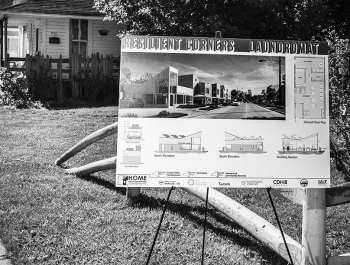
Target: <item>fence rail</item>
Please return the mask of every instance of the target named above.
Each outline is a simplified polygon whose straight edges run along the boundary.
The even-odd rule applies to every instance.
[[[86,96],[88,92],[77,80],[85,77],[83,76],[89,74],[90,77],[98,77],[104,80],[115,80],[115,82],[108,82],[115,87],[109,89],[104,88],[105,92],[111,93],[117,96],[119,88],[118,80],[119,78],[119,59],[110,55],[103,56],[98,53],[95,53],[90,56],[74,55],[69,58],[63,58],[61,54],[58,58],[53,58],[39,54],[33,56],[27,54],[25,58],[15,57],[10,57],[8,53],[5,60],[6,64],[5,67],[12,72],[22,73],[24,77],[28,77],[34,73],[43,74],[43,71],[57,80],[57,101],[61,100],[66,97],[71,97],[74,99],[78,99]],[[33,99],[35,97],[35,89],[31,91]],[[64,82],[69,84],[68,88],[64,86]]]

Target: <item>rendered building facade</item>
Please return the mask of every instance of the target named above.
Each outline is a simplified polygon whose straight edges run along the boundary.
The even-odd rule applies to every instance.
[[[121,84],[121,101],[126,101],[132,99],[136,99],[143,103],[141,107],[155,107],[166,108],[177,107],[178,105],[191,104],[205,105],[210,104],[216,104],[228,102],[228,92],[223,85],[220,85],[216,83],[212,84],[205,82],[201,82],[194,74],[182,75],[179,76],[178,71],[176,68],[169,66],[161,72],[141,84],[139,83],[131,83],[131,80],[126,84]]]

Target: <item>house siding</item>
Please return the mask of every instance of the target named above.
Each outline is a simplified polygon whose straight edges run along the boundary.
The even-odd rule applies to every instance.
[[[114,22],[105,21],[103,26],[103,21],[98,21],[94,20],[92,23],[92,46],[91,48],[93,53],[99,52],[103,56],[111,54],[115,57],[120,56],[120,52],[121,44],[120,40],[117,34],[120,34],[123,30],[127,30],[125,25],[118,25]],[[103,28],[109,30],[108,35],[106,36],[101,36],[98,31]]]
[[[36,54],[37,51],[42,51],[42,32],[41,27],[42,27],[40,18],[35,20],[32,20],[30,24],[31,24],[32,31],[31,38],[30,42],[31,42],[30,48],[31,54]],[[37,41],[37,28],[38,30],[38,44]]]
[[[45,39],[46,47],[46,52],[45,56],[47,54],[52,58],[59,58],[60,54],[64,58],[68,58],[68,43],[66,30],[68,21],[68,19],[62,19],[57,18],[53,19],[46,19],[46,41]],[[50,44],[49,42],[49,38],[51,37],[56,37],[60,39],[60,43],[58,44]]]

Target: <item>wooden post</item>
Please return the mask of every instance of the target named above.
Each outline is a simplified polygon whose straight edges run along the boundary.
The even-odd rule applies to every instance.
[[[301,265],[326,265],[326,193],[324,189],[309,188],[304,190],[303,212],[302,235],[302,260]]]
[[[139,187],[127,187],[126,192],[126,196],[128,200],[132,200],[136,201],[140,199],[139,198],[141,192],[141,188]]]
[[[57,63],[57,72],[58,88],[58,100],[59,102],[62,101],[63,95],[63,91],[62,74],[62,55],[60,55],[58,60]]]

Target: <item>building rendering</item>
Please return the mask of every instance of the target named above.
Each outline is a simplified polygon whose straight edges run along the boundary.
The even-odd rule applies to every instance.
[[[239,137],[229,133],[225,132],[225,144],[221,151],[219,152],[263,152],[263,139],[261,136],[254,138],[256,137],[245,138],[247,137]]]
[[[162,152],[203,152],[204,148],[202,147],[201,132],[200,132],[193,134],[185,136],[186,135],[174,135],[164,134],[160,137],[159,138],[159,151]]]
[[[130,80],[126,83],[121,85],[121,92],[120,96],[121,100],[121,106],[123,106],[123,102],[134,100],[142,103],[142,107],[148,108],[152,107],[169,108],[176,107],[180,105],[192,104],[201,105],[218,104],[228,102],[228,92],[223,85],[220,85],[216,83],[212,84],[205,82],[201,82],[194,74],[180,75],[178,73],[178,69],[168,66],[168,67],[143,83],[132,83]]]

